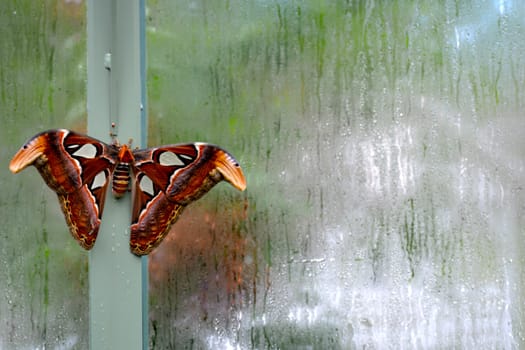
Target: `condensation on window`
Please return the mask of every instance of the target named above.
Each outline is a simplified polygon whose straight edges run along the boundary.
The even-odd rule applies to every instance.
[[[171,1],[160,0],[147,2],[146,25],[147,30],[149,145],[199,141],[215,143],[231,152],[244,169],[249,187],[242,193],[223,183],[188,208],[162,244],[149,256],[149,344],[151,349],[188,348],[206,349],[515,348],[523,347],[525,193],[525,138],[523,88],[525,80],[524,6],[516,1],[457,2],[299,1]],[[26,138],[47,128],[66,127],[85,132],[86,100],[85,1],[52,0],[44,2],[0,1],[0,108],[3,169],[0,173],[2,220],[0,252],[0,348],[75,349],[89,347],[87,259],[69,233],[54,194],[46,187],[35,170],[16,177],[7,171],[7,162]]]
[[[197,139],[216,143],[229,149],[239,160],[248,177],[247,194],[238,194],[224,184],[189,209],[165,242],[150,259],[150,339],[152,348],[326,349],[371,348],[514,348],[523,344],[523,239],[525,121],[523,115],[524,58],[523,5],[504,0],[483,2],[271,1],[158,1],[150,4],[147,21],[150,140],[155,143],[184,142]]]
[[[86,103],[86,79],[85,4],[78,1],[18,1],[9,0],[0,2],[0,118],[1,167],[0,174],[1,197],[0,260],[0,349],[80,349],[88,347],[88,301],[87,258],[69,233],[55,194],[48,188],[34,169],[19,176],[13,175],[8,169],[9,161],[18,149],[30,136],[47,129],[63,127],[85,131]]]

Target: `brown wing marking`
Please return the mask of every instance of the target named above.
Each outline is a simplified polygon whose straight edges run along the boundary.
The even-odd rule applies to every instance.
[[[14,174],[31,165],[35,166],[48,186],[57,193],[62,210],[72,235],[83,248],[91,249],[95,242],[99,229],[105,197],[106,190],[114,163],[112,159],[113,148],[93,138],[63,129],[58,130],[50,130],[36,135],[27,142],[15,155],[10,163],[10,169]]]
[[[216,184],[222,180],[226,180],[239,190],[244,190],[246,186],[246,180],[238,163],[230,154],[216,146],[202,143],[194,144],[172,145],[133,152],[136,161],[134,171],[135,175],[134,200],[130,240],[130,247],[133,253],[137,255],[149,254],[162,240],[167,234],[172,224],[176,222],[185,207],[192,202],[200,198]]]
[[[158,246],[167,234],[171,226],[178,218],[186,206],[169,201],[163,192],[159,192],[153,199],[148,202],[146,208],[141,213],[137,220],[131,225],[130,242],[130,249],[134,254],[139,256],[148,254],[157,246]]]

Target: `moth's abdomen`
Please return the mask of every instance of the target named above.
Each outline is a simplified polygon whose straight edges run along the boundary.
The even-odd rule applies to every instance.
[[[129,188],[130,178],[130,165],[127,163],[119,163],[116,167],[114,173],[113,172],[112,191],[113,195],[117,198],[122,198]]]

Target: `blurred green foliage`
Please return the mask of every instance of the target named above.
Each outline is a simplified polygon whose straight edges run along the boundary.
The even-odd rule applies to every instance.
[[[352,217],[356,204],[347,199],[352,196],[368,204],[356,184],[363,169],[345,169],[340,161],[347,144],[338,144],[333,135],[363,135],[379,142],[378,130],[405,123],[410,112],[415,124],[423,105],[434,98],[441,104],[439,114],[429,117],[439,127],[441,114],[468,113],[474,129],[480,121],[506,117],[502,111],[521,111],[525,107],[521,93],[524,80],[523,44],[522,9],[516,5],[510,15],[501,15],[486,2],[480,5],[475,1],[240,1],[148,1],[147,30],[149,145],[202,140],[218,144],[235,154],[249,178],[247,195],[231,194],[231,189],[220,185],[206,200],[205,208],[226,215],[240,211],[236,206],[245,195],[248,216],[231,224],[230,237],[246,239],[248,250],[243,253],[254,261],[244,286],[253,302],[253,314],[264,314],[270,283],[270,270],[285,274],[287,281],[302,281],[307,273],[300,260],[314,250],[331,212],[342,213],[342,230],[362,224],[361,235],[367,236],[374,278],[378,278],[391,230],[398,233],[401,249],[408,262],[411,278],[433,246],[440,276],[451,276],[455,267],[449,261],[460,253],[466,243],[460,230],[454,231],[438,221],[439,209],[434,208],[447,184],[446,176],[430,180],[424,177],[416,190],[430,194],[392,200],[399,208],[399,223],[388,216],[387,209],[366,207],[361,216],[372,217],[370,228],[365,219]],[[11,328],[26,329],[18,324],[32,323],[30,334],[18,337],[17,332],[3,331],[2,336],[31,343],[31,339],[47,339],[47,328],[69,327],[80,334],[79,344],[86,344],[87,332],[86,259],[69,235],[55,199],[34,171],[15,177],[7,172],[8,159],[29,136],[47,128],[64,127],[85,131],[86,109],[86,30],[84,1],[0,1],[0,116],[2,123],[0,138],[3,169],[0,173],[3,230],[0,251],[5,268],[0,275],[10,293],[0,305],[0,316]],[[254,325],[251,334],[254,347],[287,344],[326,346],[338,345],[339,329],[323,323],[318,334],[296,331],[300,339],[285,339],[288,334],[277,326]],[[414,147],[426,159],[448,162],[465,148],[445,127],[425,133]],[[192,270],[169,275],[179,284],[166,292],[177,312],[182,299],[206,285],[193,285]],[[197,256],[204,274],[222,264],[226,258]],[[162,309],[166,300],[154,295],[151,301],[154,308]],[[163,327],[156,336],[170,340],[171,330]],[[352,256],[347,261],[365,261],[370,257]],[[232,252],[221,246],[226,257]],[[21,193],[34,193],[33,199]]]

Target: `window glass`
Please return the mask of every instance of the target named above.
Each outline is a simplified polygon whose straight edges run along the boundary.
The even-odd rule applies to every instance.
[[[524,209],[525,129],[523,90],[525,79],[524,7],[517,1],[261,1],[172,1],[159,0],[147,2],[149,144],[202,141],[219,144],[235,155],[247,175],[248,189],[243,194],[222,183],[200,201],[190,206],[162,245],[150,257],[150,342],[153,349],[180,348],[316,348],[514,348],[523,344]]]
[[[48,188],[33,168],[15,176],[8,171],[9,160],[27,139],[38,132],[52,128],[65,127],[85,131],[86,100],[85,91],[86,68],[85,17],[85,5],[80,1],[9,1],[0,1],[0,117],[2,124],[0,135],[2,167],[0,174],[1,195],[0,262],[0,349],[58,349],[87,348],[88,320],[87,256],[70,235],[55,194]]]

